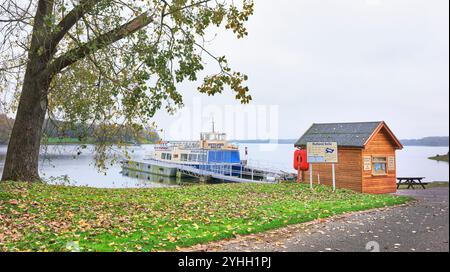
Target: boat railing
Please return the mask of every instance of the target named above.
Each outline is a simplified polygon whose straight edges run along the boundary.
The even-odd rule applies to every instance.
[[[239,150],[239,145],[232,143],[230,144],[229,142],[228,147],[235,150]]]
[[[200,143],[197,141],[169,141],[171,142],[167,142],[162,145],[159,145],[155,147],[161,149],[167,148],[171,148],[173,149],[175,147],[189,149],[196,149],[200,148]]]

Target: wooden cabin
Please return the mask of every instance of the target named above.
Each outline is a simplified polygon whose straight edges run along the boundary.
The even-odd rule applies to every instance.
[[[298,148],[305,150],[308,142],[338,142],[338,158],[339,162],[335,165],[336,177],[336,188],[345,188],[364,193],[377,194],[395,193],[397,189],[396,156],[396,150],[402,150],[403,146],[386,124],[385,122],[365,122],[363,123],[344,123],[322,124],[313,124],[309,130],[301,137],[295,145]],[[332,166],[328,164],[313,164],[313,183],[318,184],[320,179],[320,184],[332,185]],[[309,170],[301,172],[299,178],[301,182],[309,183],[310,175]]]

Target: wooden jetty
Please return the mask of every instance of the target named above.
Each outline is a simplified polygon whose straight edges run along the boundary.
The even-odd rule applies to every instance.
[[[281,171],[277,172],[250,166],[222,164],[204,164],[198,168],[194,166],[168,163],[150,159],[145,161],[135,161],[129,160],[121,162],[123,169],[139,172],[168,177],[177,177],[181,178],[185,177],[196,178],[203,182],[214,181],[234,183],[276,183],[282,180],[291,179],[294,174],[286,173]]]

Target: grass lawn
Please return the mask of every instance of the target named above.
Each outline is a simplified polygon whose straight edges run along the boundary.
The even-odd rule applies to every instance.
[[[49,137],[47,138],[43,139],[44,143],[52,145],[53,144],[80,144],[82,143],[79,138],[74,138],[62,137],[64,138],[56,137]]]
[[[449,182],[432,182],[427,184],[424,186],[428,189],[432,188],[445,187],[449,187]],[[404,184],[402,184],[399,189],[408,189],[408,185]],[[420,185],[416,185],[415,184],[414,189],[422,189]],[[410,188],[410,190],[413,190],[413,188]]]
[[[233,237],[238,234],[250,234],[344,213],[407,203],[411,198],[386,195],[365,195],[343,190],[334,193],[327,187],[317,187],[314,192],[310,191],[307,185],[287,184],[272,185],[242,184],[202,185],[177,188],[147,189],[97,189],[81,187],[67,187],[36,184],[0,182],[0,251],[67,251],[67,243],[79,246],[81,251],[144,251],[173,250],[201,243]]]
[[[71,144],[94,144],[95,140],[92,138],[88,138],[82,141],[78,138],[62,137],[49,137],[43,139],[43,143],[50,145]],[[144,139],[143,139],[138,142],[141,144],[153,144],[154,142]],[[133,145],[136,143],[132,142],[125,143],[125,144],[129,145]]]

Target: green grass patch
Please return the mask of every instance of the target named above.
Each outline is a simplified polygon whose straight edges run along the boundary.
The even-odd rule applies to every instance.
[[[449,182],[432,182],[428,183],[424,183],[425,187],[428,189],[432,188],[436,188],[449,187]],[[403,190],[408,189],[408,186],[407,184],[403,184],[401,185],[400,185],[399,189]],[[419,185],[417,184],[413,186],[415,187],[413,188],[409,188],[411,190],[417,189],[421,189],[423,188]]]
[[[426,188],[436,188],[445,187],[449,187],[449,182],[431,182],[433,183],[428,183],[426,186]]]
[[[449,162],[449,154],[445,154],[447,155],[437,155],[433,157],[431,157],[428,159],[439,161]]]
[[[95,139],[91,138],[87,138],[83,140],[78,139],[80,138],[60,137],[47,137],[42,139],[42,143],[49,145],[79,144],[94,144],[96,143]],[[144,139],[140,140],[131,142],[121,143],[126,145],[145,144],[154,144],[154,142]],[[112,144],[116,144],[119,142],[112,142]]]
[[[81,251],[146,251],[169,250],[246,234],[256,233],[340,214],[407,203],[411,198],[388,195],[372,195],[360,194],[345,190],[339,190],[334,194],[329,187],[319,186],[311,193],[307,185],[289,184],[238,184],[204,185],[175,188],[147,189],[98,189],[82,187],[69,187],[7,182],[0,184],[0,251],[68,251],[71,245],[79,245]]]
[[[59,137],[50,137],[43,139],[43,141],[46,144],[79,144],[86,143],[89,141],[83,142],[79,140],[81,139],[77,138]]]

